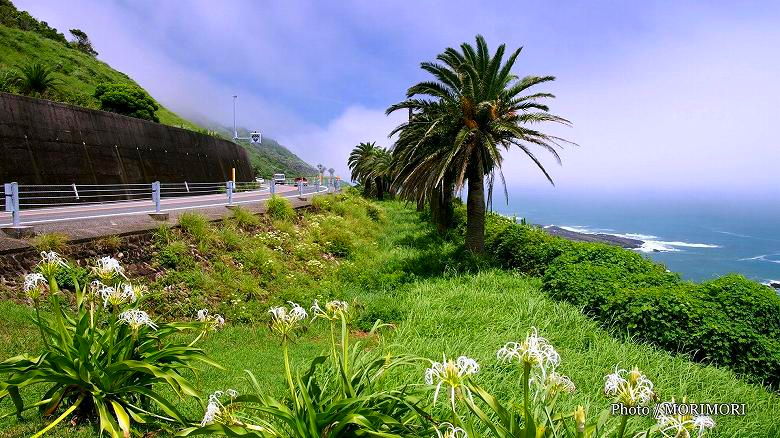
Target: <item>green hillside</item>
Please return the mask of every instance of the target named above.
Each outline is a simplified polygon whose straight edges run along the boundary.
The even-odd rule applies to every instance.
[[[38,62],[54,68],[54,75],[59,82],[56,88],[40,97],[55,101],[73,104],[99,110],[99,102],[93,95],[97,86],[102,83],[126,83],[142,88],[126,74],[116,70],[104,62],[89,54],[71,47],[63,34],[52,28],[44,21],[37,20],[24,11],[18,11],[9,0],[0,0],[0,82],[5,74],[11,74],[20,66]],[[248,151],[252,166],[260,176],[265,176],[277,172],[283,172],[290,175],[308,175],[316,172],[313,168],[283,146],[269,138],[265,138],[261,147],[252,146],[247,143],[241,145]],[[183,118],[161,105],[156,113],[161,123],[172,126],[203,132],[204,128],[215,129],[207,124],[199,124]],[[230,132],[223,128],[215,130],[224,138],[230,139]]]

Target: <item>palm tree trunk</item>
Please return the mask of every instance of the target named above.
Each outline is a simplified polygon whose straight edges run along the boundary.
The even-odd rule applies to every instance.
[[[379,178],[378,177],[375,183],[377,190],[377,197],[379,201],[383,200],[384,196],[384,190],[383,181]]]
[[[364,183],[363,196],[367,198],[370,197],[371,191],[371,181],[370,179],[366,179]]]
[[[431,208],[431,219],[439,233],[442,233],[446,231],[446,223],[444,223],[444,211],[443,198],[441,190],[434,188],[431,194],[430,206]]]
[[[468,181],[467,208],[467,221],[465,241],[466,249],[473,253],[480,254],[484,252],[485,207],[484,178],[484,173],[479,157],[475,157],[471,162],[467,171]]]
[[[422,196],[417,199],[416,210],[417,212],[421,212],[424,211],[425,205],[424,199]]]
[[[443,206],[442,213],[443,218],[442,219],[445,229],[449,229],[453,224],[453,219],[454,213],[453,208],[453,204],[454,182],[452,178],[445,178],[444,183],[444,190],[442,196],[442,202]]]

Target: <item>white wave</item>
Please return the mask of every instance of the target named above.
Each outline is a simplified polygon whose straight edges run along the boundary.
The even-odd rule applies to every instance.
[[[713,230],[711,231],[722,234],[729,235],[737,237],[748,238],[755,238],[755,237],[743,234],[736,233],[727,231]]]
[[[743,258],[737,260],[740,261],[761,261],[773,263],[780,264],[780,260],[776,260],[770,257],[779,256],[780,256],[780,253],[776,254],[766,254],[753,257]]]
[[[616,233],[609,229],[590,228],[585,226],[577,225],[569,225],[565,226],[559,226],[559,228],[570,231],[585,234],[608,234],[613,236],[643,241],[641,247],[635,250],[642,252],[678,252],[682,250],[678,248],[720,248],[719,245],[703,243],[696,243],[677,241],[667,241],[657,240],[658,236],[636,233]]]

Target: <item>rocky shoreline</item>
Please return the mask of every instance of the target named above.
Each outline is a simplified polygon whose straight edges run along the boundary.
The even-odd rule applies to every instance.
[[[556,236],[569,240],[581,242],[593,242],[604,243],[619,246],[628,249],[637,249],[642,247],[645,242],[641,240],[601,233],[585,233],[568,230],[557,226],[552,225],[541,227],[550,234]]]

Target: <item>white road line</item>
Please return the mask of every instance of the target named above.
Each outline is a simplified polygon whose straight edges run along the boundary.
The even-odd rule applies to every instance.
[[[74,217],[28,221],[21,220],[21,225],[25,225],[43,223],[59,222],[100,218],[120,216],[129,216],[134,215],[155,213],[154,209],[149,211],[128,212]],[[161,209],[161,212],[195,209],[222,206],[228,206],[227,202],[221,203],[197,205],[183,207],[167,208]],[[268,197],[264,199],[256,199],[241,201],[234,201],[232,205],[239,204],[245,204],[249,203],[267,201]],[[327,187],[316,192],[304,193],[304,195],[309,195],[327,192]],[[288,198],[299,196],[297,192],[293,194],[279,197]],[[0,224],[0,226],[9,226],[13,224],[10,222],[6,224]]]

